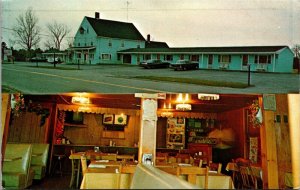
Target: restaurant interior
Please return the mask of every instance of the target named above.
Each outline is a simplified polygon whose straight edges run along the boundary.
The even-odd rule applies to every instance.
[[[44,95],[2,94],[2,166],[2,188],[50,188],[48,181],[55,178],[55,188],[96,189],[165,188],[241,189],[279,189],[285,189],[299,187],[300,181],[299,144],[296,140],[300,138],[299,123],[300,94],[242,94],[162,93],[150,94],[144,93],[124,94],[69,93]],[[60,187],[58,180],[64,180]]]

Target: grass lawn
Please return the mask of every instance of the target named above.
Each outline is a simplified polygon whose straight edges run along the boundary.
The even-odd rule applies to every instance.
[[[204,80],[187,78],[183,78],[167,77],[148,76],[147,76],[137,76],[133,77],[128,77],[130,78],[143,79],[147,80],[160,81],[172,82],[183,83],[194,84],[198,85],[213,86],[222,87],[239,88],[244,88],[248,87],[248,84],[239,82],[232,82],[220,81]]]
[[[63,67],[56,65],[56,67],[52,66],[54,65],[50,66],[46,66],[42,65],[41,66],[39,65],[38,67],[36,66],[31,66],[33,65],[29,66],[28,67],[43,68],[50,69],[65,70],[82,70],[77,68]]]

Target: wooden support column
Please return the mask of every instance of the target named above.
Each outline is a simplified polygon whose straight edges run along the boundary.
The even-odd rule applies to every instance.
[[[291,148],[292,164],[293,184],[293,188],[295,189],[299,189],[300,187],[300,164],[299,160],[300,156],[300,147],[299,143],[300,135],[300,95],[298,94],[288,94],[288,105],[289,117],[288,117],[290,133],[291,143]]]
[[[140,164],[143,160],[143,155],[146,154],[152,154],[152,161],[155,165],[156,149],[156,134],[157,128],[156,130],[157,124],[157,101],[161,96],[162,95],[158,94],[142,94],[138,93],[134,96],[141,98],[141,124],[140,128],[139,149],[139,153],[138,160]],[[161,97],[165,97],[165,93],[164,95]]]
[[[1,120],[2,124],[1,131],[1,137],[2,137],[0,141],[2,149],[1,150],[1,154],[2,158],[4,158],[5,154],[5,149],[7,141],[8,135],[9,123],[11,111],[10,100],[11,98],[9,94],[3,93],[2,94],[2,101],[1,106],[2,104],[2,110],[1,115],[2,113]],[[2,164],[1,162],[1,168],[3,165],[3,163]],[[1,159],[2,162],[3,162],[3,159]]]
[[[275,126],[274,121],[274,111],[267,110],[263,110],[263,121],[264,125],[261,128],[261,138],[262,162],[263,188],[272,189],[279,189],[278,178],[278,171],[277,156],[276,135],[274,127]],[[260,97],[260,101],[261,103],[261,99]]]

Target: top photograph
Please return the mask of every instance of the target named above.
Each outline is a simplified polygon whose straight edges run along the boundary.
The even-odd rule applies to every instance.
[[[63,1],[51,0],[1,0],[1,61],[2,79],[1,84],[3,93],[45,94],[53,94],[73,92],[108,93],[176,93],[180,92],[193,93],[201,92],[216,93],[250,94],[255,93],[274,94],[299,93],[300,85],[300,25],[296,22],[300,21],[300,2],[296,0],[229,1],[193,0],[184,1],[174,0],[150,0],[146,1],[134,0],[91,0],[87,1],[79,0],[67,0]]]

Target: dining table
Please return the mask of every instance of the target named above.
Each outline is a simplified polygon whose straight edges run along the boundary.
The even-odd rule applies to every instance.
[[[74,165],[76,165],[77,171],[73,166],[72,169],[72,173],[70,183],[70,187],[72,187],[75,180],[74,179],[76,175],[76,188],[80,187],[79,186],[79,182],[81,166],[81,156],[85,156],[87,160],[102,160],[100,159],[104,156],[116,156],[116,158],[115,162],[117,162],[116,160],[122,160],[118,162],[128,162],[126,161],[129,160],[133,161],[134,159],[134,155],[123,155],[125,154],[120,155],[115,153],[106,153],[90,151],[85,151],[87,152],[77,152],[70,154],[69,159],[74,161],[75,162]],[[113,163],[111,159],[109,163],[103,163],[101,164],[106,164]]]
[[[136,165],[139,163],[134,161],[128,162],[117,161],[99,160],[93,160],[88,166],[88,167],[85,171],[80,187],[80,189],[103,189],[101,188],[110,189],[117,189],[121,188],[123,189],[127,189],[130,187],[130,183],[133,177],[133,175],[135,171]]]
[[[192,171],[197,169],[199,167],[192,164],[180,163],[169,163],[157,162],[155,166],[160,169],[164,171],[168,171],[168,173],[174,174],[178,175],[178,177],[186,181],[189,181],[189,178],[194,179],[193,182],[196,186],[200,188],[204,188],[205,186],[205,177],[204,175],[200,175],[192,176],[190,175],[195,175]],[[233,189],[234,187],[233,182],[231,176],[226,175],[218,173],[215,171],[209,171],[208,174],[208,189]],[[186,172],[190,174],[187,175],[181,175],[180,171],[185,170],[189,169],[192,172]],[[169,170],[165,169],[169,167]]]

